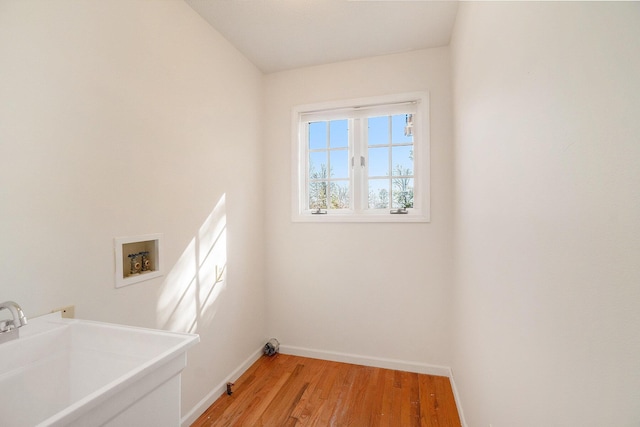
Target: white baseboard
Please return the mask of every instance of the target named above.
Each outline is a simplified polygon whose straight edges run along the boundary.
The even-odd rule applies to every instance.
[[[462,427],[467,427],[467,424],[464,415],[460,398],[456,385],[454,378],[452,369],[449,369],[450,373],[448,374],[450,381],[454,397],[458,411],[459,416]]]
[[[313,349],[284,345],[279,345],[279,351],[284,354],[353,364],[412,372],[431,375],[447,376],[450,380],[462,427],[467,427],[458,393],[451,368],[446,366],[435,365],[392,359],[381,358]],[[188,427],[226,391],[226,383],[235,381],[254,363],[259,359],[263,351],[262,347],[252,354],[217,386],[210,392],[190,411],[182,417],[181,426]]]
[[[391,359],[389,359],[343,353],[327,351],[284,345],[280,345],[280,353],[325,360],[355,364],[374,367],[398,370],[410,372],[449,377],[451,373],[450,367]]]
[[[181,422],[181,427],[188,427],[218,399],[222,394],[226,392],[226,386],[228,382],[234,382],[259,359],[262,354],[263,347],[261,347],[253,353],[229,375],[200,401],[192,410],[182,417]]]

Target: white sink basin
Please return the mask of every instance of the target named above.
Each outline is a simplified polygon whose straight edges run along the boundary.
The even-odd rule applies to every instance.
[[[186,364],[186,350],[200,341],[198,336],[72,319],[63,319],[58,313],[33,319],[20,329],[20,338],[0,344],[0,425],[13,427],[26,426],[154,426],[176,426],[180,424],[180,373]]]

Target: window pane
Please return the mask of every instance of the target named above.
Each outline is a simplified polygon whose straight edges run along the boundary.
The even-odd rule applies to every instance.
[[[335,120],[330,122],[330,147],[333,148],[348,147],[348,120]]]
[[[405,133],[406,129],[404,128],[408,127],[408,118],[412,115],[401,114],[392,116],[392,143],[395,144],[405,143],[409,143],[413,142],[413,135],[406,135]]]
[[[330,178],[349,178],[349,167],[348,150],[331,150],[330,153]]]
[[[413,175],[413,146],[393,146],[392,149],[392,153],[393,175]]]
[[[369,186],[368,197],[368,207],[371,209],[384,209],[389,208],[389,179],[368,179]]]
[[[389,176],[389,148],[385,147],[381,147],[377,148],[368,148],[368,176]]]
[[[327,144],[327,122],[309,122],[309,149],[319,149],[326,148]]]
[[[330,209],[346,209],[350,207],[349,186],[348,181],[332,181],[330,184]]]
[[[328,182],[327,181],[314,181],[309,183],[309,209],[327,209]]]
[[[388,116],[382,116],[380,117],[372,117],[368,118],[368,145],[374,145],[389,144],[389,123]]]
[[[393,178],[392,183],[393,190],[392,191],[392,208],[396,209],[399,208],[413,208],[414,187],[414,183],[412,178]]]
[[[313,179],[317,179],[328,178],[327,171],[327,151],[321,151],[319,152],[310,152],[309,155],[309,178]]]

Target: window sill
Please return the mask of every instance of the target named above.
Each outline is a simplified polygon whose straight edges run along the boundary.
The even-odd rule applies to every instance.
[[[338,213],[318,215],[293,213],[292,218],[292,222],[316,223],[427,223],[431,221],[427,215],[415,213],[404,214],[400,215],[388,214],[355,214],[351,213],[345,214],[336,214]]]

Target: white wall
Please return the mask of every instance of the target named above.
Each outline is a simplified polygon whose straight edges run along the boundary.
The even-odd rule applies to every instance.
[[[262,169],[260,134],[262,97],[262,74],[182,1],[113,0],[93,2],[67,0],[45,1],[0,0],[0,299],[19,301],[28,317],[35,317],[63,305],[76,304],[76,317],[200,333],[202,342],[189,353],[189,365],[183,376],[183,415],[265,341],[263,286],[263,232],[261,179]],[[114,289],[113,237],[163,232],[166,276],[125,288]],[[214,262],[226,267],[226,279],[213,287]],[[203,263],[224,222],[226,233]]]
[[[182,1],[111,0],[107,2],[0,0],[0,297],[18,301],[31,318],[63,305],[76,304],[76,317],[200,333],[202,341],[191,353],[183,379],[183,413],[187,413],[265,340],[267,332],[289,346],[439,365],[453,365],[469,426],[635,426],[639,423],[640,329],[640,202],[640,120],[640,9],[637,4],[470,3],[461,5],[452,48],[453,82],[448,47],[276,73],[265,77]],[[295,224],[290,221],[290,112],[293,105],[424,89],[431,93],[432,222],[428,224]],[[113,237],[163,232],[166,276],[117,290],[113,288]],[[455,165],[452,143],[451,82],[455,92]],[[226,265],[224,280],[214,286],[213,273],[215,265]],[[451,282],[455,292],[452,312]]]
[[[640,6],[636,3],[515,3],[462,3],[458,15],[452,47],[455,118],[455,254],[456,260],[453,367],[468,424],[473,427],[582,426],[640,426],[640,165]]]
[[[269,202],[266,212],[267,247],[266,255],[269,331],[285,345],[315,350],[439,365],[449,363],[449,302],[451,274],[452,181],[450,68],[448,48],[441,48],[305,68],[267,75],[265,79],[266,197]],[[428,90],[431,96],[432,222],[419,224],[325,224],[291,223],[291,201],[291,110],[294,105],[413,91]]]

